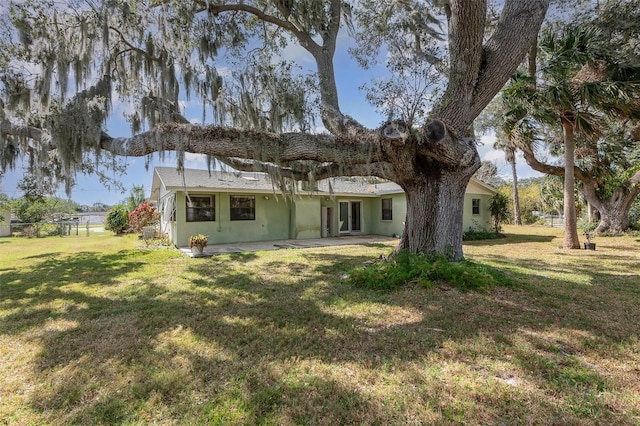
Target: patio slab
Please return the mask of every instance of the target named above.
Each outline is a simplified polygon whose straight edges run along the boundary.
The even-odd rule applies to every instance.
[[[352,236],[344,236],[313,239],[291,240],[282,240],[251,242],[216,244],[207,245],[201,255],[194,255],[188,247],[179,247],[180,251],[184,254],[191,257],[204,257],[222,254],[251,252],[267,250],[291,249],[334,246],[378,243],[398,240],[397,238],[379,235],[370,235]]]

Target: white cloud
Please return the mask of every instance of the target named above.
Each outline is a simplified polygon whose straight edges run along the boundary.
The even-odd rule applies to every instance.
[[[505,156],[504,151],[492,149],[491,150],[487,152],[481,157],[482,161],[489,161],[497,164],[498,165],[505,163]]]
[[[293,42],[288,43],[287,48],[283,49],[280,55],[274,55],[272,59],[274,63],[282,61],[291,61],[299,64],[303,64],[307,63],[310,64],[315,63],[313,58],[311,54],[297,43],[292,41]]]
[[[185,153],[185,167],[190,168],[207,168],[207,159],[206,155],[202,154],[189,153]]]
[[[226,66],[222,66],[220,67],[216,67],[216,70],[219,75],[223,77],[225,77],[233,75],[233,71],[228,67]]]
[[[135,106],[131,102],[122,100],[117,92],[114,90],[111,95],[112,97],[112,114],[121,116],[133,114],[136,110]]]
[[[482,146],[493,147],[493,146],[496,141],[496,137],[495,133],[492,133],[485,135],[480,138],[480,142]]]

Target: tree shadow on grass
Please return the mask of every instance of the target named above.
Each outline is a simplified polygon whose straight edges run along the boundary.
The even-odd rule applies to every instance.
[[[32,377],[31,406],[55,423],[198,422],[247,424],[293,422],[403,424],[415,419],[410,412],[420,406],[442,422],[454,422],[460,415],[472,418],[474,410],[486,409],[494,420],[510,416],[527,422],[563,419],[569,423],[610,421],[607,401],[593,397],[580,407],[598,413],[596,421],[581,412],[565,414],[567,406],[556,402],[553,395],[564,394],[575,399],[611,388],[606,375],[587,366],[579,356],[589,345],[604,349],[635,341],[640,326],[628,320],[638,313],[637,293],[620,294],[607,284],[598,284],[597,294],[579,294],[567,304],[567,282],[548,278],[540,288],[531,282],[529,273],[508,272],[520,285],[515,289],[497,289],[490,294],[465,293],[443,288],[425,289],[413,286],[386,293],[353,288],[338,277],[372,256],[306,251],[300,253],[299,261],[253,264],[241,257],[191,262],[176,280],[182,281],[179,291],[165,286],[152,276],[127,292],[91,293],[91,288],[117,287],[123,277],[143,266],[144,255],[123,252],[111,255],[88,254],[44,260],[27,270],[0,275],[11,291],[0,299],[13,312],[3,318],[0,334],[25,333],[40,346]],[[453,361],[473,369],[477,359],[497,359],[544,396],[536,399],[524,389],[509,395],[515,405],[506,408],[494,394],[471,393],[464,383],[449,382],[447,371],[428,376],[432,363]],[[404,383],[397,400],[379,396],[393,370]],[[506,373],[491,365],[484,365],[482,375],[496,382]],[[612,277],[617,271],[592,269],[578,271],[594,278]],[[63,288],[71,275],[89,290]],[[560,268],[543,262],[534,264],[518,261],[530,269]],[[496,387],[502,397],[512,390],[506,385]],[[464,403],[460,407],[450,400],[452,392]],[[567,336],[552,334],[552,330],[567,330]],[[508,263],[510,259],[494,257],[492,261]],[[581,332],[580,340],[570,333]]]
[[[231,253],[227,255],[230,259],[234,261],[247,262],[253,260],[257,258],[257,254],[250,252],[242,252],[238,253]]]
[[[557,238],[557,237],[549,235],[544,235],[512,234],[506,233],[504,238],[464,241],[462,245],[479,246],[493,246],[524,243],[548,243]]]
[[[0,333],[13,333],[23,328],[42,324],[49,319],[63,316],[75,306],[92,309],[99,309],[103,301],[101,297],[89,297],[77,291],[62,290],[68,284],[105,287],[118,284],[119,277],[135,270],[144,263],[132,260],[129,252],[104,255],[88,252],[83,252],[70,256],[64,256],[54,253],[49,256],[42,255],[27,258],[34,261],[32,267],[8,270],[0,274],[0,303],[3,308],[11,311],[0,324]],[[34,262],[38,259],[44,259],[39,262]],[[69,300],[71,304],[62,301]]]
[[[35,259],[43,259],[54,258],[63,255],[63,253],[61,252],[52,252],[50,253],[45,253],[24,257],[24,259],[32,260]]]

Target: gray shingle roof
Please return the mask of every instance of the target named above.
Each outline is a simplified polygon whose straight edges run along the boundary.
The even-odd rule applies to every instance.
[[[202,190],[213,190],[223,192],[245,191],[258,192],[271,192],[279,190],[267,174],[255,172],[238,172],[210,171],[198,169],[186,169],[181,173],[171,167],[156,167],[154,177],[154,188],[161,183],[168,189],[193,191]],[[369,196],[375,196],[384,193],[396,193],[403,191],[397,184],[390,182],[382,184],[370,184],[365,182],[352,180],[348,178],[330,178],[318,182],[318,190],[313,192]]]
[[[152,199],[162,183],[168,190],[201,191],[206,190],[220,192],[253,192],[260,193],[278,191],[277,187],[266,173],[250,172],[240,172],[210,171],[199,169],[185,169],[180,173],[173,167],[156,167],[152,187]],[[350,178],[330,178],[318,182],[318,190],[313,192],[324,194],[369,196],[377,196],[404,192],[400,186],[392,182],[378,183],[374,184]],[[489,190],[494,191],[494,189],[472,178],[473,181]]]
[[[273,186],[267,175],[260,173],[230,172],[200,170],[202,169],[186,169],[182,172],[178,172],[175,168],[167,167],[155,167],[156,174],[167,189],[184,189],[185,187],[189,190],[206,189],[233,190],[242,190],[273,191]]]

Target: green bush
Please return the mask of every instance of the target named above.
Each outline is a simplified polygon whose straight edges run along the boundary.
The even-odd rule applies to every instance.
[[[128,212],[125,206],[121,205],[113,207],[107,214],[105,218],[105,229],[110,230],[117,234],[121,234],[125,232],[129,227],[129,223]]]
[[[465,260],[458,262],[450,262],[443,255],[429,256],[420,253],[416,254],[406,250],[402,250],[395,256],[386,260],[355,268],[349,273],[348,278],[354,286],[378,290],[389,290],[413,283],[426,287],[431,287],[437,284],[447,284],[464,291],[471,290],[479,291],[498,286],[506,286],[511,285],[511,281],[500,271]]]
[[[502,228],[502,223],[506,220],[509,215],[509,201],[508,197],[498,191],[491,199],[489,207],[492,219],[493,229],[496,233],[500,232]]]

